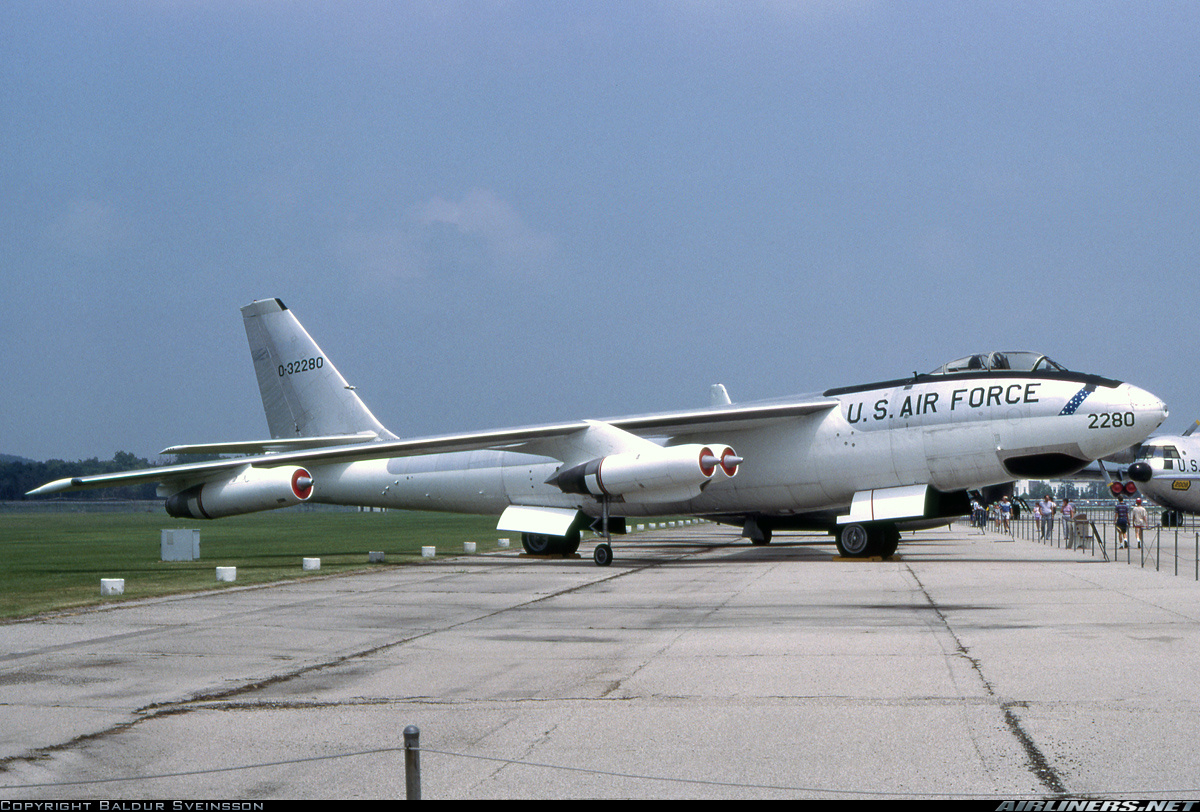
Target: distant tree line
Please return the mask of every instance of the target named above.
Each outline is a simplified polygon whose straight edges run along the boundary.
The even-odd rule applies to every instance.
[[[1049,493],[1055,499],[1061,501],[1064,497],[1074,500],[1085,499],[1093,499],[1097,500],[1113,498],[1107,483],[1100,481],[1081,482],[1077,481],[1060,481],[1050,482],[1033,480],[1026,483],[1023,491],[1018,488],[1018,495],[1029,499],[1040,498]]]
[[[130,452],[119,451],[109,461],[101,461],[96,458],[70,462],[55,459],[43,462],[17,461],[0,462],[0,501],[24,500],[26,492],[54,480],[79,476],[84,476],[153,467],[147,459],[137,457]],[[156,483],[146,484],[94,489],[58,494],[56,498],[87,500],[110,499],[155,499]]]

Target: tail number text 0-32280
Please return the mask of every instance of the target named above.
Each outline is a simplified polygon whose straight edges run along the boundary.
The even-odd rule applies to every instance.
[[[280,377],[297,373],[318,369],[323,366],[323,358],[319,356],[314,358],[301,359],[297,361],[290,362],[278,365],[278,373]]]

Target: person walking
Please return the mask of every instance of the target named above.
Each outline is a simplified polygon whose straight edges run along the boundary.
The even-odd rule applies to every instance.
[[[1062,535],[1067,549],[1074,549],[1076,545],[1076,537],[1074,523],[1075,507],[1068,498],[1064,498],[1061,510],[1062,531]]]
[[[1148,512],[1142,503],[1142,499],[1139,496],[1135,501],[1135,505],[1130,512],[1130,520],[1134,529],[1134,534],[1139,550],[1143,545],[1143,539],[1144,531],[1148,525]]]
[[[1043,541],[1053,541],[1053,524],[1054,518],[1057,508],[1050,494],[1048,492],[1039,504],[1041,515],[1041,537]]]
[[[1118,547],[1122,549],[1128,548],[1129,507],[1124,501],[1123,496],[1118,496],[1117,503],[1114,509],[1114,523],[1117,531],[1118,539]]]

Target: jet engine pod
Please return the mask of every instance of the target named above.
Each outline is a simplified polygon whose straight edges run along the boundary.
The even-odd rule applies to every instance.
[[[719,469],[732,476],[741,460],[726,446],[718,446],[719,454],[707,445],[690,444],[614,454],[561,471],[548,481],[566,493],[585,494],[596,496],[622,497],[627,501],[671,501],[694,498]]]
[[[232,479],[210,481],[184,490],[169,497],[166,502],[167,514],[177,518],[211,519],[287,507],[307,501],[313,494],[313,478],[307,470],[299,467],[261,468],[249,466],[240,469]]]
[[[701,458],[701,466],[711,477],[718,468],[728,477],[735,476],[743,459],[737,455],[731,447],[723,444],[711,444],[712,454]]]

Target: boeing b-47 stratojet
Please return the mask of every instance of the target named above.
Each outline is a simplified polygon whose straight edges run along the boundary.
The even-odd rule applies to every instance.
[[[753,544],[767,544],[776,530],[828,530],[843,556],[889,555],[896,550],[902,526],[968,513],[967,490],[1023,479],[1059,477],[1147,437],[1168,415],[1162,400],[1128,383],[1068,370],[1040,354],[1020,352],[972,355],[925,373],[884,382],[834,388],[813,396],[743,404],[730,402],[722,386],[714,387],[711,406],[692,410],[401,440],[383,427],[281,300],[267,298],[241,308],[272,440],[172,447],[162,453],[240,454],[237,458],[59,480],[30,492],[36,494],[154,481],[171,516],[208,519],[310,502],[501,515],[497,529],[520,533],[527,553],[572,555],[588,525],[605,533],[593,554],[598,565],[611,563],[610,533],[623,531],[628,517],[685,513],[740,527]]]

